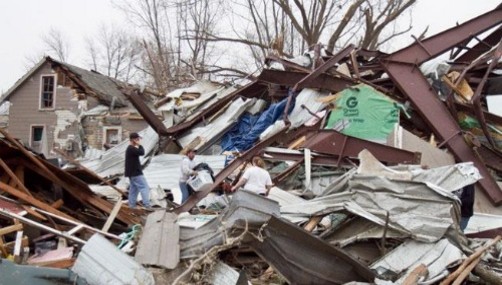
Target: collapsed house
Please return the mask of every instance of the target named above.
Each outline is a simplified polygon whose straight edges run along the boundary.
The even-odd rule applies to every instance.
[[[4,175],[0,183],[2,227],[0,234],[11,241],[0,244],[1,254],[23,264],[53,265],[68,269],[43,273],[89,284],[225,284],[270,283],[285,284],[459,284],[468,277],[471,282],[500,284],[502,279],[497,268],[500,258],[500,232],[501,172],[500,147],[501,117],[490,112],[491,98],[502,93],[500,71],[502,6],[492,11],[391,54],[362,50],[351,45],[332,55],[323,54],[319,47],[301,60],[268,57],[266,70],[244,87],[232,87],[203,82],[172,92],[156,102],[154,108],[145,104],[140,89],[127,90],[126,97],[150,126],[140,131],[147,155],[141,160],[157,211],[149,213],[121,205],[127,196],[127,181],[123,176],[126,140],[101,153],[88,152],[83,159],[70,161],[67,169],[61,170],[30,152],[6,131],[1,146]],[[180,206],[177,171],[183,151],[189,148],[198,149],[197,161],[208,165],[215,174]],[[254,155],[267,161],[275,186],[267,198],[241,189],[232,195],[225,191],[225,185],[234,183]],[[456,193],[464,187],[476,183],[475,214],[464,234],[459,230],[460,202]],[[451,58],[427,71],[423,68],[431,60],[450,50]],[[0,264],[1,277],[14,266],[22,270],[22,265]],[[24,229],[37,229],[43,236],[25,233]],[[42,240],[56,243],[45,248]],[[26,176],[36,177],[37,184]]]
[[[63,152],[72,157],[82,156],[83,152],[89,148],[103,150],[114,146],[127,137],[128,133],[144,129],[147,125],[143,119],[125,97],[124,90],[139,89],[137,87],[93,71],[86,70],[66,63],[60,62],[49,57],[45,57],[32,68],[7,91],[2,97],[2,103],[9,103],[8,117],[14,118],[7,123],[9,132],[37,152],[41,153],[50,158],[59,157],[55,150]],[[159,94],[145,90],[142,94],[144,102],[150,104]]]

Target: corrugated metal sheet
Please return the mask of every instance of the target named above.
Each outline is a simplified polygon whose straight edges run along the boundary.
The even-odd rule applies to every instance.
[[[197,257],[205,253],[211,248],[216,245],[221,245],[225,240],[226,236],[224,227],[222,227],[220,219],[214,219],[201,227],[196,229],[185,227],[180,227],[180,259],[187,259]]]
[[[201,96],[193,100],[185,100],[181,102],[181,105],[177,105],[176,100],[172,100],[163,105],[158,108],[159,111],[170,111],[176,109],[189,109],[199,105],[205,102],[220,92],[225,88],[218,84],[207,81],[200,81],[189,87],[177,89],[169,93],[165,96],[174,99],[181,97],[184,93],[199,93]]]
[[[204,280],[207,284],[220,285],[236,285],[239,279],[239,273],[234,269],[228,265],[220,261],[218,261],[212,268],[212,270],[205,276]]]
[[[148,215],[146,223],[143,229],[141,238],[138,244],[135,255],[135,260],[142,264],[149,265],[154,265],[170,269],[174,269],[178,265],[180,258],[180,252],[179,239],[180,231],[179,226],[176,222],[176,214],[166,212],[162,210],[160,211],[156,211]]]
[[[435,243],[425,243],[409,240],[399,246],[371,266],[379,275],[382,274],[386,276],[402,276],[393,284],[403,284],[403,282],[411,271],[421,264],[427,265],[428,273],[425,279],[420,282],[427,285],[427,281],[433,279],[447,270],[450,264],[451,264],[466,257],[461,250],[449,242],[448,239],[442,239]]]
[[[201,147],[205,144],[213,139],[232,126],[238,119],[246,109],[256,102],[256,100],[244,100],[241,98],[236,98],[227,108],[224,112],[207,125],[203,125],[201,124],[197,127],[193,128],[187,133],[178,140],[180,144],[184,147],[190,143],[197,138],[200,138],[201,142],[196,148],[197,149]]]
[[[238,89],[234,87],[228,87],[223,89],[219,89],[215,96],[211,97],[208,101],[201,105],[196,108],[193,109],[192,113],[187,116],[186,121],[189,121],[193,119],[200,113],[211,106],[215,103],[231,94]]]
[[[80,276],[86,279],[89,284],[94,285],[121,285],[125,284],[136,285],[153,285],[155,282],[152,274],[135,261],[128,255],[118,249],[115,245],[99,234],[94,234],[88,241],[80,252],[72,270]]]
[[[85,167],[95,172],[102,177],[107,177],[124,173],[125,155],[125,151],[129,144],[129,140],[124,140],[116,146],[104,152],[102,156],[98,159],[92,160],[84,160],[80,163]],[[157,134],[150,126],[146,129],[138,133],[143,137],[142,144],[145,150],[145,154],[149,154],[157,145],[159,139]],[[146,155],[139,158],[143,165],[149,157]]]
[[[473,182],[464,178],[464,173],[471,173],[472,169],[468,168],[451,166],[452,171],[446,170],[442,168],[426,170],[420,170],[420,172],[406,171],[398,171],[385,167],[373,157],[360,155],[360,166],[357,174],[343,179],[345,186],[336,185],[342,192],[325,196],[318,197],[300,204],[283,206],[280,211],[283,213],[301,215],[307,217],[335,212],[343,209],[385,227],[386,222],[386,212],[389,214],[389,227],[397,231],[406,233],[418,241],[434,242],[442,238],[450,226],[454,223],[451,210],[457,198],[447,191]],[[457,178],[456,186],[450,185],[450,175]],[[436,184],[426,183],[425,177]],[[473,175],[469,178],[476,179],[476,175]],[[407,182],[402,180],[408,178]],[[434,212],[434,216],[429,215]]]
[[[104,150],[97,149],[90,147],[88,148],[87,148],[84,154],[84,159],[87,160],[96,160],[100,158],[105,152]]]

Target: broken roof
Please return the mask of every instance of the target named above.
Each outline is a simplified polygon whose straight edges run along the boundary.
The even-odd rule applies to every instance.
[[[50,63],[52,68],[59,68],[83,91],[89,95],[94,96],[100,101],[109,105],[114,105],[118,107],[123,106],[127,106],[127,100],[121,88],[132,88],[133,85],[126,83],[91,70],[86,70],[82,68],[71,65],[67,63],[61,62],[48,56],[45,57],[34,66],[9,89],[3,96],[2,101],[8,100],[11,95],[33,74],[46,63]]]

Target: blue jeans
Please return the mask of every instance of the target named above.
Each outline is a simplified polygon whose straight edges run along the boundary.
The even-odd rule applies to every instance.
[[[180,180],[179,185],[182,195],[181,204],[182,204],[188,199],[189,195],[188,186],[187,182],[181,182]]]
[[[129,207],[134,208],[136,207],[137,198],[138,196],[138,192],[140,193],[142,198],[142,202],[145,207],[150,207],[149,191],[149,187],[146,180],[143,175],[137,175],[139,176],[129,177],[130,181],[129,193],[128,200]]]
[[[470,217],[461,217],[460,224],[460,229],[461,229],[463,233],[464,231],[467,226],[470,219]]]

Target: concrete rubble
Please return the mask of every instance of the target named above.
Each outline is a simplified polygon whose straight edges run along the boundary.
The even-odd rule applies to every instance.
[[[141,90],[130,90],[127,98],[150,126],[140,132],[146,154],[141,161],[150,188],[153,210],[126,206],[128,181],[124,176],[124,153],[129,141],[123,141],[105,151],[90,149],[78,159],[65,158],[65,167],[56,166],[39,154],[24,146],[6,130],[0,128],[0,284],[367,284],[462,284],[502,284],[502,135],[502,117],[490,110],[496,110],[492,96],[501,95],[502,5],[476,18],[390,54],[359,49],[351,45],[334,54],[321,56],[321,46],[309,52],[311,60],[300,65],[291,60],[270,55],[260,75],[244,86],[231,86],[202,81],[162,96],[154,105],[142,103]],[[265,160],[275,186],[267,197],[244,190],[229,192],[255,155]],[[182,204],[178,181],[180,160],[188,148],[197,149],[196,162],[207,170],[212,183],[205,182]],[[474,214],[465,230],[460,230],[461,202],[458,191],[475,184]],[[448,51],[452,56],[446,61],[433,61]]]

